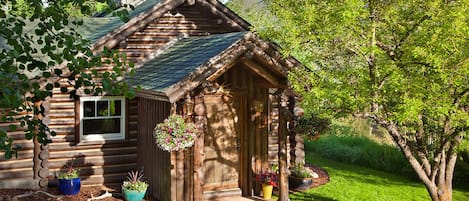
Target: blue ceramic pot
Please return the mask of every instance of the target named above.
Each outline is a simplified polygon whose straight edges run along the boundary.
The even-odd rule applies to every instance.
[[[74,178],[72,179],[59,179],[59,182],[58,187],[61,194],[66,195],[75,195],[79,193],[81,185],[81,181],[80,178]]]
[[[124,197],[127,201],[140,201],[144,198],[146,191],[141,192],[133,190],[128,190],[123,188],[122,190]]]

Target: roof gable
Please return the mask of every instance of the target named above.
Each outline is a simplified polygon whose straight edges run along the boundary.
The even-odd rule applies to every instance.
[[[205,8],[207,10],[199,12],[209,12],[221,18],[227,25],[234,27],[239,31],[248,31],[250,25],[244,20],[229,9],[217,0],[170,0],[157,3],[152,8],[147,10],[139,15],[134,15],[129,22],[118,26],[110,32],[106,34],[99,34],[102,36],[93,44],[93,48],[96,51],[100,51],[104,47],[113,48],[130,35],[142,29],[158,18],[180,6],[190,6],[199,5]],[[154,0],[146,0],[150,2]],[[109,23],[113,25],[113,22]]]

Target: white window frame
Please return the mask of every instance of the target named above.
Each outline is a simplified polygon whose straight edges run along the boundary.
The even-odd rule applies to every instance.
[[[126,121],[125,116],[126,118],[125,110],[126,112],[125,102],[125,98],[122,96],[92,96],[88,97],[80,97],[80,142],[94,142],[101,141],[103,142],[107,140],[118,140],[125,139],[125,129]],[[90,119],[102,119],[110,116],[102,117],[84,117],[84,101],[101,101],[103,100],[121,100],[121,112],[120,131],[119,133],[103,134],[91,134],[83,135],[83,120]],[[110,106],[108,103],[108,112]],[[111,116],[114,117],[119,117],[117,116]],[[94,111],[97,112],[97,109]]]

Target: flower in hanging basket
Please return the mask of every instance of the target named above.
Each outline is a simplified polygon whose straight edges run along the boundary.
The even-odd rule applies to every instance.
[[[154,130],[154,135],[157,146],[163,150],[168,151],[177,151],[181,149],[189,148],[193,145],[196,138],[197,129],[196,129],[194,124],[189,122],[185,122],[185,119],[181,115],[173,114],[166,119],[161,123],[157,124]]]

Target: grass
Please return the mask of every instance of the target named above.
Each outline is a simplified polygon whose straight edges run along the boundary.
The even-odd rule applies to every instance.
[[[362,167],[360,166],[348,164],[324,158],[313,152],[308,152],[306,158],[307,162],[314,164],[323,168],[330,174],[330,181],[328,184],[303,192],[290,195],[291,200],[300,201],[312,201],[316,200],[323,201],[359,201],[363,200],[374,201],[392,201],[396,200],[417,201],[426,201],[430,200],[427,192],[423,184],[416,182],[405,177],[390,173]],[[453,190],[453,201],[460,201],[469,200],[469,189],[464,190]]]
[[[325,158],[357,165],[400,175],[408,177],[418,181],[418,177],[414,172],[400,150],[396,146],[385,143],[380,143],[375,139],[365,135],[359,134],[350,130],[350,127],[344,126],[333,129],[329,134],[321,136],[319,140],[309,141],[304,142],[307,152],[314,152]],[[469,143],[466,139],[459,148],[460,155],[455,167],[453,183],[454,186],[469,189]]]
[[[349,135],[351,136],[344,135],[340,136],[332,135],[324,135],[318,140],[305,142],[305,146],[307,150],[317,153],[324,157],[338,161],[346,162],[350,164],[355,164],[360,166],[372,168],[389,172],[396,173],[415,178],[417,178],[412,169],[403,155],[395,146],[384,144],[380,144],[366,137],[358,135]]]

